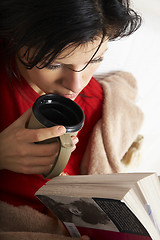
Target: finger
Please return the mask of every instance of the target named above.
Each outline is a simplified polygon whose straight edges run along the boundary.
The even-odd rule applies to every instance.
[[[32,143],[28,144],[28,151],[26,155],[36,157],[34,156],[41,157],[47,157],[51,156],[56,155],[58,154],[60,145],[59,146],[59,141],[57,140],[56,142],[48,144],[36,144]]]
[[[26,156],[41,157],[57,156],[60,150],[60,145],[58,139],[56,142],[48,144],[36,144],[32,143],[28,145],[29,147],[28,155],[27,153]],[[73,141],[74,145],[71,151],[72,152],[76,149],[76,145],[75,145],[79,140],[77,139]]]
[[[28,142],[35,142],[44,141],[44,140],[60,136],[64,134],[65,134],[66,130],[67,129],[63,126],[55,126],[48,128],[32,129],[24,129],[26,130],[25,132],[25,136],[23,138]]]
[[[20,173],[29,174],[40,174],[40,175],[44,173],[47,174],[50,170],[52,166],[52,165],[48,166],[47,167],[45,166],[37,166],[27,167],[23,167],[20,172]]]
[[[31,166],[29,163],[29,159],[25,159],[22,164],[22,160],[23,159],[19,159],[21,160],[20,162],[16,157],[16,161],[15,162],[13,158],[14,164],[12,164],[12,161],[8,166],[7,165],[5,169],[7,169],[17,173],[32,174],[43,174],[41,173],[45,172],[47,173],[51,168],[53,164],[50,164],[46,166],[47,165],[41,165],[41,162],[39,160],[39,158],[35,159],[36,164]],[[31,160],[32,164],[34,161],[34,160],[32,157]],[[37,164],[38,160],[40,162],[37,166]],[[54,160],[50,161],[53,162],[53,161]],[[21,162],[21,164],[18,163]],[[46,163],[46,158],[45,161]]]
[[[71,137],[73,144],[77,144],[79,141],[79,139],[75,136],[73,136]]]
[[[74,145],[71,151],[71,154],[74,150],[75,152],[76,146],[75,145]]]
[[[45,157],[27,157],[22,160],[23,161],[22,166],[22,167],[26,168],[25,167],[31,168],[32,167],[37,167],[41,166],[45,167],[53,165],[57,156],[56,154],[55,156]]]
[[[71,138],[74,145],[71,151],[72,154],[73,150],[74,152],[76,148],[76,144],[80,141],[79,140],[76,136],[72,136]]]

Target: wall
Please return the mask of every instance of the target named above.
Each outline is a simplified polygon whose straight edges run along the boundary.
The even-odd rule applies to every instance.
[[[132,3],[135,10],[139,12],[143,19],[143,23],[140,29],[135,33],[129,37],[121,40],[109,43],[109,48],[105,55],[104,60],[97,72],[98,74],[104,72],[115,70],[121,70],[128,71],[134,74],[137,80],[139,89],[139,93],[137,103],[140,106],[144,113],[145,117],[144,123],[140,133],[144,135],[144,141],[142,155],[142,160],[138,168],[133,169],[133,171],[155,171],[160,175],[160,71],[159,73],[160,67],[160,0],[154,0],[150,1],[142,0],[134,0]]]

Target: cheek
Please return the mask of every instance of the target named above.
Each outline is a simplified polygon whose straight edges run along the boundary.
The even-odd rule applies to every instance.
[[[87,83],[88,80],[88,83],[96,71],[100,64],[94,64],[92,65],[87,68],[86,69],[84,73],[84,78]]]
[[[93,68],[92,66],[93,70],[92,68],[93,74],[94,74],[99,67],[102,63],[103,62],[100,62],[96,64],[93,64]]]
[[[91,71],[86,71],[82,78],[83,80],[82,88],[86,87],[87,85],[90,81],[92,77],[94,72],[90,70]]]
[[[33,75],[32,74],[33,80],[36,84],[42,86],[40,85],[44,86],[49,84],[53,78],[53,74],[49,74],[51,73],[44,71],[46,70],[39,70],[35,71]]]

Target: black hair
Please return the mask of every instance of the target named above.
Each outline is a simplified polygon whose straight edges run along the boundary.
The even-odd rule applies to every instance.
[[[47,66],[49,64],[68,46],[75,46],[75,48],[83,44],[93,41],[100,36],[103,38],[108,37],[109,40],[113,40],[127,36],[128,36],[138,29],[141,24],[141,18],[135,11],[130,8],[128,0],[24,0],[0,0],[0,34],[1,48],[8,64],[13,56],[17,56],[20,49],[25,46],[26,50],[23,56],[19,56],[19,58],[26,67],[30,69],[39,64],[42,68]],[[35,49],[31,56],[29,51]],[[27,62],[23,62],[24,56]]]

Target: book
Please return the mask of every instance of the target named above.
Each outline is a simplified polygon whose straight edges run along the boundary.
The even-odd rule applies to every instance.
[[[83,235],[87,235],[90,236],[91,240],[106,239],[119,240],[160,240],[160,182],[156,173],[114,173],[116,174],[98,175],[59,176],[49,181],[36,192],[36,196],[57,216],[64,225],[72,237],[79,237]]]

